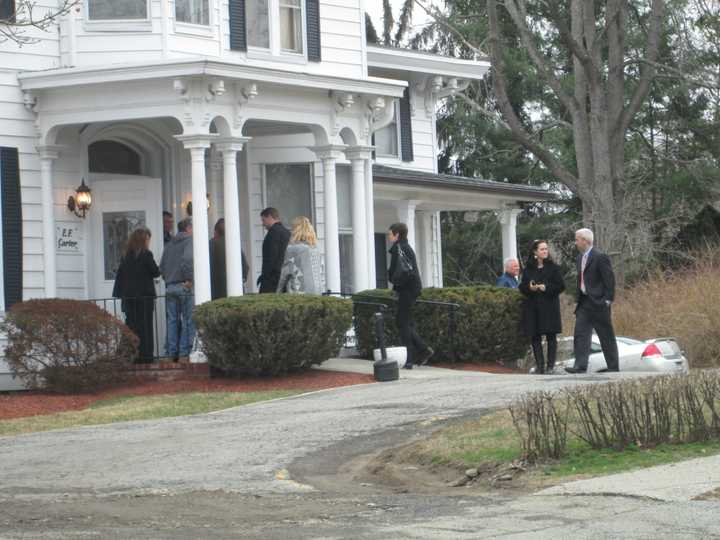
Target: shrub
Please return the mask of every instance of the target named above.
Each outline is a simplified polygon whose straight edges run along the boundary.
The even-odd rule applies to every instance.
[[[280,375],[292,370],[306,369],[337,355],[343,343],[344,338],[352,323],[352,310],[350,301],[335,298],[312,295],[264,294],[221,299],[197,307],[194,315],[203,349],[212,367],[231,375]]]
[[[515,361],[526,352],[528,342],[520,331],[520,321],[522,297],[518,291],[487,286],[474,287],[430,288],[423,290],[420,300],[424,300],[457,304],[454,344],[450,334],[450,312],[448,307],[419,303],[414,307],[414,317],[419,333],[436,352],[433,360],[470,362]],[[385,331],[387,346],[400,343],[395,320],[396,303],[391,291],[385,289],[366,291],[354,296],[355,304],[355,328],[359,352],[369,359],[375,346],[373,315],[377,310],[376,306],[362,304],[362,302],[377,302],[387,306]]]
[[[89,302],[58,299],[43,299],[23,302],[13,306],[0,326],[0,330],[6,334],[8,343],[5,353],[6,360],[12,371],[30,388],[44,388],[48,390],[66,393],[89,391],[121,381],[124,377],[125,369],[137,353],[138,339],[125,325],[106,311]]]
[[[560,457],[566,453],[567,432],[594,449],[609,448],[621,450],[633,445],[651,447],[666,443],[687,443],[720,439],[720,372],[698,371],[685,375],[671,375],[616,382],[601,385],[581,386],[555,393],[541,392],[527,394],[514,401],[509,408],[527,459],[531,461]]]

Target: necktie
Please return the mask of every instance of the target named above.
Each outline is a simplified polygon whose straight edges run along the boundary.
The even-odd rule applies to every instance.
[[[580,284],[581,290],[584,294],[586,291],[584,279],[584,272],[586,265],[588,257],[588,253],[585,253],[582,258],[581,263]]]

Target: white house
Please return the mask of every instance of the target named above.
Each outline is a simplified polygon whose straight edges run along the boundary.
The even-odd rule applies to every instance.
[[[41,297],[108,298],[124,236],[137,223],[153,230],[153,250],[158,260],[162,249],[162,210],[172,211],[176,222],[186,216],[188,202],[193,202],[194,237],[209,237],[215,219],[226,217],[229,294],[241,295],[240,248],[246,252],[255,278],[260,271],[263,233],[258,213],[266,206],[278,207],[287,224],[296,215],[307,215],[315,222],[325,259],[326,286],[330,290],[359,290],[386,285],[386,247],[384,235],[391,222],[402,221],[410,225],[410,241],[418,253],[425,285],[443,284],[439,212],[446,210],[496,210],[502,222],[505,256],[515,254],[515,223],[520,203],[550,198],[544,190],[504,183],[438,175],[435,113],[439,100],[448,99],[486,72],[489,63],[366,45],[363,0],[83,0],[46,32],[30,29],[25,34],[38,40],[20,47],[9,41],[0,43],[0,158],[3,264],[0,311],[20,300]],[[210,300],[208,243],[194,241],[196,303]],[[82,180],[92,191],[92,205],[85,215],[67,207]],[[0,0],[0,16],[14,11],[14,0]],[[54,8],[61,0],[39,0],[40,7]]]

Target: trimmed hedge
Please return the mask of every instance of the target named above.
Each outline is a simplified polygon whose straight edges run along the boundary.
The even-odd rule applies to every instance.
[[[336,298],[313,295],[263,294],[221,299],[196,307],[194,317],[205,354],[211,367],[230,375],[278,375],[297,370],[307,369],[337,355],[343,344],[345,335],[352,323],[352,306],[350,301]]]
[[[123,381],[126,377],[126,371],[137,354],[138,338],[119,320],[93,303],[83,301],[60,299],[37,299],[16,304],[10,309],[0,327],[0,331],[6,334],[8,343],[5,352],[5,358],[12,371],[31,389],[43,388],[51,391],[70,393],[90,391]]]
[[[529,342],[520,331],[522,296],[518,291],[488,286],[473,287],[429,288],[423,290],[419,300],[426,300],[459,304],[456,314],[454,353],[449,333],[449,307],[417,303],[414,309],[414,317],[419,334],[436,352],[431,362],[476,362],[513,361],[524,356]],[[395,322],[396,303],[392,292],[386,289],[363,291],[352,298],[360,302],[375,302],[387,305],[385,330],[386,346],[399,345],[400,341]],[[375,343],[373,315],[377,310],[375,306],[355,304],[355,329],[359,352],[366,358],[371,358]]]

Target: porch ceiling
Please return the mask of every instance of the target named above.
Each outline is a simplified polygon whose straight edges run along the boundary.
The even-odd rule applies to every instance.
[[[168,78],[207,76],[299,87],[393,97],[402,97],[407,82],[373,77],[359,79],[313,74],[287,70],[262,68],[223,62],[204,58],[189,60],[171,60],[158,63],[132,64],[122,64],[84,68],[69,68],[19,73],[18,78],[24,91],[51,89],[85,85]]]
[[[390,200],[415,199],[425,207],[441,210],[471,210],[498,209],[513,203],[552,201],[557,199],[557,195],[545,189],[523,185],[505,183],[451,175],[437,174],[421,171],[416,171],[374,164],[373,169],[373,177],[377,198]]]

